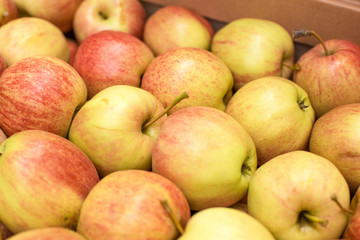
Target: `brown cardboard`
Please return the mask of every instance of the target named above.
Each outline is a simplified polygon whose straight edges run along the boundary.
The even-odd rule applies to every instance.
[[[186,7],[193,10],[210,19],[225,23],[239,18],[248,17],[252,17],[266,19],[274,21],[282,25],[292,36],[292,31],[296,29],[306,29],[316,31],[324,40],[337,38],[346,39],[360,45],[360,0],[265,0],[252,0],[250,1],[242,0],[150,0],[142,0],[142,2],[156,4],[160,6],[167,5],[178,5]],[[312,46],[318,42],[315,38],[309,37],[298,39],[294,41]]]

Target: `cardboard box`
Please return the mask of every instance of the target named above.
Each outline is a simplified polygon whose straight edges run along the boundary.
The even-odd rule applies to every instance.
[[[186,7],[199,13],[210,20],[215,30],[219,29],[226,23],[239,18],[248,17],[253,17],[271,20],[280,24],[292,35],[293,30],[298,29],[306,29],[316,31],[324,40],[338,38],[346,39],[354,42],[360,45],[360,0],[306,0],[302,1],[298,0],[253,0],[251,1],[239,0],[147,0],[141,0],[149,14],[153,13],[158,8],[165,5],[177,5]],[[297,58],[305,51],[318,42],[315,38],[309,37],[306,37],[294,40]]]

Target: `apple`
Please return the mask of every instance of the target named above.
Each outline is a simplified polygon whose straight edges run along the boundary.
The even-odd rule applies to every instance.
[[[360,46],[347,40],[341,39],[332,39],[324,42],[319,38],[320,43],[309,50],[302,55],[297,62],[299,70],[294,71],[293,80],[307,92],[309,96],[317,118],[318,118],[333,108],[344,104],[360,102]],[[306,32],[306,34],[314,34],[319,37],[317,34],[312,31]],[[296,36],[300,33],[295,32]]]
[[[360,151],[358,147],[360,143],[360,103],[353,103],[351,104],[347,104],[336,107],[330,110],[320,117],[314,124],[309,143],[309,150],[314,153],[328,159],[337,166],[347,181],[352,195],[354,194],[360,185]]]
[[[110,0],[84,0],[80,5],[74,15],[73,27],[73,31],[76,37],[77,41],[81,43],[85,38],[97,32],[104,30],[115,30],[128,33],[142,39],[144,25],[147,17],[145,10],[141,2],[137,0],[120,0],[116,1]]]
[[[86,198],[81,209],[77,230],[81,234],[89,240],[110,240],[114,239],[119,240],[135,239],[139,240],[154,239],[158,239],[167,240],[176,239],[179,233],[167,211],[163,207],[162,202],[166,202],[176,220],[184,227],[190,217],[190,209],[185,197],[178,187],[172,182],[162,176],[150,171],[142,170],[123,170],[114,172],[102,178],[98,184],[94,187]]]
[[[0,28],[0,54],[4,59],[7,66],[9,66],[24,58],[39,55],[44,55],[58,58],[67,62],[69,59],[69,49],[64,34],[54,25],[46,20],[34,17],[22,17],[11,21]]]
[[[186,91],[190,97],[175,106],[169,113],[170,114],[182,108],[193,106],[207,106],[219,109],[224,110],[227,103],[232,95],[233,79],[229,68],[217,57],[209,51],[198,48],[187,47],[170,50],[158,56],[150,63],[143,76],[141,83],[141,88],[151,93],[166,107],[170,104],[172,100],[182,92]]]
[[[283,27],[277,23],[269,20],[254,18],[239,18],[228,23],[217,31],[213,37],[211,47],[211,51],[217,56],[225,62],[232,72],[234,77],[234,90],[236,91],[246,83],[255,79],[268,76],[277,76],[286,78],[290,78],[292,72],[291,67],[294,61],[294,44],[292,39],[288,32]]]
[[[251,138],[245,130],[234,118],[222,111],[211,107],[198,106],[181,109],[175,112],[168,117],[163,125],[153,150],[152,155],[152,171],[161,175],[173,181],[184,193],[189,203],[191,209],[197,211],[212,207],[224,207],[229,206],[237,202],[247,193],[248,183],[257,166],[256,152],[254,143]]]
[[[153,53],[146,44],[134,36],[124,32],[109,30],[105,30],[100,32],[93,34],[87,38],[80,44],[75,57],[73,66],[78,72],[81,75],[87,86],[88,94],[88,98],[92,98],[95,94],[108,87],[115,85],[128,85],[140,87],[140,81],[141,77],[154,57]]]
[[[87,95],[86,85],[78,73],[67,63],[57,58],[48,56],[34,56],[23,59],[6,69],[0,77],[0,128],[5,132],[8,137],[17,132],[29,129],[36,129],[48,131],[66,137],[75,111],[86,101]]]
[[[77,50],[79,46],[79,45],[76,40],[73,39],[69,37],[66,38],[66,39],[70,54],[68,63],[73,66],[74,61]]]
[[[78,220],[82,203],[89,192],[99,182],[99,177],[94,166],[88,157],[81,150],[68,140],[58,135],[48,132],[40,130],[25,130],[11,136],[0,145],[0,204],[2,207],[0,213],[0,220],[11,232],[16,233],[32,229],[53,226],[75,228]]]
[[[184,233],[178,240],[198,240],[202,239],[211,240],[220,240],[218,239],[235,240],[243,239],[252,240],[275,240],[271,233],[257,220],[248,214],[238,210],[224,207],[213,207],[195,213],[189,220]]]
[[[338,200],[343,206],[348,207],[350,203],[350,193],[348,185],[344,177],[334,164],[328,160],[320,156],[310,152],[301,150],[297,150],[283,154],[273,158],[258,168],[253,175],[250,181],[247,201],[249,214],[256,218],[273,234],[276,239],[338,239],[342,234],[347,224],[348,216],[337,205],[332,199],[333,195],[336,194]]]
[[[196,47],[208,50],[210,48],[211,40],[214,34],[214,29],[207,19],[206,19],[198,13],[190,9],[181,6],[169,5],[160,8],[151,15],[149,17],[145,22],[143,38],[145,43],[149,46],[156,55],[158,55],[168,50],[183,47]]]
[[[157,118],[165,111],[159,100],[155,98],[152,94],[140,88],[126,85],[116,85],[104,89],[83,105],[74,118],[71,125],[68,138],[88,155],[97,169],[101,177],[103,177],[114,171],[129,169],[136,169],[151,170],[151,156],[154,145],[160,131],[161,127],[166,119],[166,114],[159,119]]]
[[[350,213],[350,218],[347,226],[345,231],[343,235],[345,239],[350,240],[357,240],[360,233],[360,207],[359,203],[360,197],[360,188],[358,188],[355,193],[351,201],[350,205],[350,209],[344,209],[344,211]],[[344,206],[340,206],[341,209]]]
[[[15,4],[14,0],[0,0],[0,27],[9,22],[13,20],[18,18],[19,16],[18,10]]]
[[[17,234],[7,239],[10,240],[66,240],[86,240],[86,238],[74,231],[66,228],[60,227],[45,227],[47,228],[43,228],[28,230]]]
[[[308,144],[311,132],[315,119],[315,115],[307,94],[303,89],[289,79],[279,77],[269,76],[254,80],[246,84],[236,92],[230,100],[225,110],[225,112],[233,117],[242,125],[252,138],[256,146],[258,165],[261,165],[272,158],[283,153],[295,150],[303,150],[307,149]]]
[[[52,23],[56,26],[63,32],[69,32],[72,28],[72,24],[75,13],[77,9],[83,0],[58,0],[54,1],[44,0],[12,0],[16,5],[19,11],[26,13],[27,16],[31,16],[41,18],[46,20]]]

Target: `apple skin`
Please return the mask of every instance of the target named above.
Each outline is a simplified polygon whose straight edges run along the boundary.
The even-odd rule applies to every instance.
[[[356,191],[351,200],[350,207],[350,208],[353,212],[353,213],[350,217],[348,224],[344,233],[344,239],[349,240],[357,240],[359,236],[360,232],[360,206],[359,202],[360,196],[360,186]]]
[[[360,151],[358,147],[360,143],[360,103],[353,103],[339,106],[332,109],[320,117],[314,124],[309,144],[309,150],[314,153],[328,159],[337,166],[349,184],[351,194],[354,195],[360,184]]]
[[[100,181],[91,191],[85,200],[81,209],[77,230],[81,234],[89,240],[123,240],[134,239],[138,240],[157,239],[168,240],[175,239],[179,234],[169,215],[162,206],[161,201],[166,200],[174,215],[181,225],[185,227],[190,217],[190,209],[185,197],[178,187],[174,183],[159,175],[150,171],[140,170],[124,170],[114,172],[104,177]]]
[[[350,203],[350,195],[349,188],[345,179],[335,165],[328,160],[315,154],[305,151],[299,150],[280,155],[270,160],[258,168],[253,175],[249,184],[248,197],[247,201],[249,214],[256,218],[266,227],[270,230],[275,238],[280,240],[297,239],[338,239],[342,235],[347,223],[348,217],[331,198],[335,193],[339,201],[343,206],[348,207]],[[307,212],[312,215],[321,219],[328,221],[325,227],[317,223],[306,222],[303,216],[303,212]],[[303,222],[302,227],[300,222]]]
[[[112,0],[84,0],[80,5],[77,10],[74,17],[73,28],[77,41],[81,43],[84,39],[92,34],[105,30],[114,30],[128,33],[142,39],[144,26],[147,16],[144,8],[141,2],[137,0],[120,0],[116,1]]]
[[[0,27],[9,22],[13,20],[18,18],[19,16],[18,10],[14,2],[14,0],[0,0]],[[0,73],[1,75],[1,70]]]
[[[185,47],[168,51],[158,56],[150,63],[143,76],[141,83],[141,88],[151,93],[158,98],[165,108],[170,104],[175,97],[186,91],[190,97],[182,101],[169,111],[169,115],[182,108],[192,106],[207,106],[219,109],[224,110],[227,103],[232,95],[233,80],[232,75],[229,69],[220,59],[210,52],[206,50],[198,48]]]
[[[29,16],[41,18],[46,20],[52,23],[56,26],[63,32],[68,32],[72,29],[73,19],[76,11],[79,6],[83,0],[58,0],[54,1],[44,0],[13,0],[20,12],[25,12]]]
[[[77,147],[68,140],[55,134],[40,130],[24,130],[24,131],[14,134],[1,144],[0,149],[0,202],[2,209],[0,212],[0,220],[11,232],[16,233],[32,229],[53,226],[73,228],[76,226],[82,203],[89,192],[99,182],[99,177],[94,166],[88,157]]]
[[[58,227],[45,227],[47,228],[34,229],[22,232],[15,235],[10,238],[7,239],[9,240],[66,240],[86,240],[86,238],[74,231],[66,228]]]
[[[148,46],[143,42],[134,36],[127,33],[111,30],[105,30],[94,34],[85,39],[80,45],[74,60],[74,67],[82,77],[87,86],[88,92],[88,98],[92,98],[95,94],[108,87],[115,85],[128,85],[140,87],[140,79],[143,74],[150,63],[154,59],[154,55]]]
[[[333,39],[324,42],[330,54],[329,56],[325,56],[323,46],[319,44],[309,50],[300,57],[297,63],[300,67],[300,71],[294,71],[293,80],[307,92],[309,96],[317,117],[318,118],[331,109],[337,106],[352,103],[360,102],[360,46],[347,40],[337,39]]]
[[[215,240],[223,239],[230,240],[237,240],[241,239],[254,240],[275,240],[271,233],[257,220],[248,214],[238,210],[224,207],[213,207],[195,213],[189,220],[184,233],[178,240],[200,240],[198,239]]]
[[[87,102],[78,112],[75,116],[71,125],[68,138],[88,155],[96,167],[101,177],[118,170],[133,169],[151,170],[151,154],[162,125],[166,119],[166,114],[161,118],[145,129],[141,129],[143,125],[160,114],[164,109],[159,101],[154,96],[142,89],[136,87],[124,85],[118,85],[104,89]]]
[[[86,85],[78,73],[67,63],[57,58],[46,56],[35,56],[23,59],[6,69],[0,77],[0,127],[8,137],[17,132],[29,129],[36,129],[48,131],[66,137],[76,108],[86,102],[87,94]]]
[[[221,110],[209,107],[197,106],[199,107],[189,107],[178,110],[169,116],[162,127],[160,134],[155,144],[152,155],[152,171],[160,174],[174,182],[184,193],[189,203],[191,209],[196,211],[212,207],[224,207],[229,206],[237,202],[247,193],[248,183],[257,166],[255,146],[251,138],[241,125],[233,118]]]
[[[275,22],[263,19],[251,18],[241,18],[232,21],[217,31],[212,39],[211,50],[213,53],[225,62],[232,72],[234,77],[234,90],[236,91],[246,83],[255,79],[268,76],[277,76],[286,78],[290,78],[292,71],[288,68],[282,65],[282,63],[292,66],[294,61],[294,44],[292,39],[288,32],[280,25]]]
[[[0,28],[0,54],[4,59],[7,66],[11,66],[18,61],[24,58],[38,55],[42,55],[55,57],[67,62],[68,62],[70,54],[66,39],[63,33],[54,25],[46,20],[34,17],[22,17],[11,21]]]
[[[258,163],[259,166],[274,157],[283,153],[295,150],[303,150],[307,149],[308,144],[311,132],[315,119],[315,114],[308,97],[307,93],[295,83],[288,79],[280,77],[265,77],[251,81],[246,84],[236,92],[230,100],[225,110],[225,112],[233,117],[242,125],[252,138],[256,147]],[[307,108],[300,108],[301,101]]]
[[[68,63],[72,66],[73,66],[74,61],[76,53],[77,53],[77,50],[79,46],[80,45],[76,42],[77,41],[73,39],[68,37],[69,38],[66,38],[67,43],[70,53],[70,55]]]
[[[211,40],[214,34],[214,30],[209,21],[196,12],[181,6],[168,5],[159,9],[151,15],[149,17],[145,23],[143,38],[145,43],[151,48],[155,55],[158,55],[168,50],[183,47],[196,47],[208,50],[210,48]]]

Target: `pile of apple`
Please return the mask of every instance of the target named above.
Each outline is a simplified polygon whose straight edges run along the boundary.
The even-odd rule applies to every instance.
[[[207,19],[192,10],[179,6],[162,6],[148,17],[142,2],[134,0],[0,0],[0,176],[0,240],[62,239],[73,240],[153,240],[306,239],[360,239],[360,189],[360,47],[344,38],[323,41],[315,31],[295,30],[292,37],[280,24],[264,19],[240,18],[226,24],[216,31]],[[298,60],[294,59],[294,40],[298,37],[316,37],[320,43],[304,53]]]

